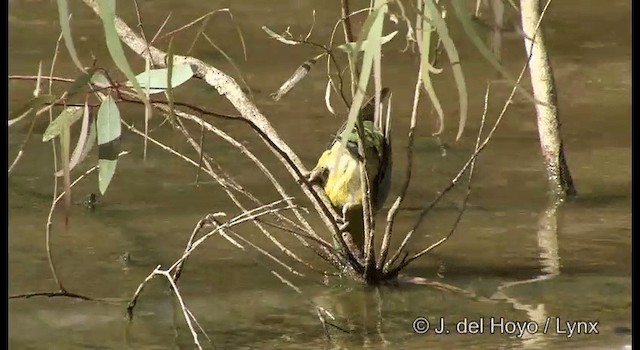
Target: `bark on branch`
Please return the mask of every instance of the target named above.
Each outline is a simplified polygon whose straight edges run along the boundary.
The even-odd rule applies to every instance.
[[[541,17],[540,6],[540,0],[520,0],[521,16],[526,51],[530,58],[529,68],[534,96],[537,101],[536,109],[539,138],[548,180],[552,191],[557,197],[574,196],[576,192],[573,182],[564,154],[563,144],[560,132],[561,124],[559,120],[555,84],[541,26],[539,26]]]
[[[174,64],[190,64],[194,71],[194,75],[213,87],[231,103],[241,115],[240,119],[247,123],[256,131],[272,152],[276,155],[296,181],[300,183],[305,195],[309,198],[328,229],[338,241],[342,241],[335,221],[339,216],[330,204],[319,185],[312,185],[308,183],[305,176],[308,172],[297,155],[282,139],[266,118],[258,109],[253,102],[249,100],[235,80],[223,72],[208,64],[194,57],[175,55],[173,59]],[[167,53],[150,45],[133,31],[124,21],[117,17],[115,17],[115,26],[120,39],[139,56],[144,57],[148,56],[152,64],[159,67],[166,67]],[[83,0],[96,14],[100,15],[99,3],[95,0]],[[349,265],[344,267],[355,268],[353,259],[348,259]],[[311,227],[307,225],[308,232],[314,232]]]

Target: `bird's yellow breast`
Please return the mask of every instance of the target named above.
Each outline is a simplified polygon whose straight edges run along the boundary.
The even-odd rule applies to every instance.
[[[325,151],[319,160],[316,168],[325,167],[329,170],[327,178],[324,187],[325,192],[334,206],[341,207],[349,204],[353,205],[361,203],[362,199],[362,194],[360,180],[359,161],[352,156],[344,147],[340,147],[340,143],[335,143],[329,150]]]

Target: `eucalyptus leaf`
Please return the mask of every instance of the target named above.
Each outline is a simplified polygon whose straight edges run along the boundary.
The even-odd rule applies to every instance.
[[[76,145],[72,154],[70,158],[69,165],[69,171],[73,170],[77,164],[81,161],[84,148],[87,141],[91,133],[89,127],[90,114],[90,110],[86,101],[85,103],[81,128]],[[64,169],[55,173],[56,176],[62,176],[64,173]]]
[[[96,133],[97,135],[96,127],[96,123],[90,122],[89,131],[85,144],[79,159],[77,163],[80,163],[87,157],[89,153],[93,148],[96,143]]]
[[[151,69],[140,74],[135,77],[142,88],[149,88],[149,94],[153,94],[163,92],[169,87],[169,68],[162,68],[160,69]],[[189,80],[194,74],[192,67],[188,64],[183,64],[175,65],[172,67],[171,82],[171,88],[173,89]],[[125,84],[128,86],[133,86],[130,81]]]
[[[350,53],[355,52],[357,47],[358,42],[349,42],[351,43],[346,43],[338,46],[335,48],[345,52]],[[392,40],[398,32],[399,31],[395,31],[383,37],[382,38],[382,43],[380,44],[385,44]],[[361,45],[360,50],[361,51],[365,49],[368,45],[369,44],[367,40],[364,40]]]
[[[431,19],[441,41],[444,47],[452,67],[455,82],[458,90],[459,100],[459,125],[456,140],[460,139],[466,123],[468,111],[468,97],[464,75],[460,63],[459,55],[456,47],[450,35],[445,21],[440,14],[436,5],[432,0],[424,0],[425,8],[430,14],[429,18]]]
[[[422,41],[420,45],[421,53],[420,57],[422,72],[422,81],[426,92],[437,114],[438,120],[438,128],[434,134],[436,135],[441,133],[444,128],[444,112],[432,82],[430,73],[436,73],[432,71],[430,62],[432,31],[433,28],[430,21],[428,21],[429,15],[427,8],[423,6],[421,34]]]
[[[62,33],[64,39],[65,45],[74,63],[80,70],[84,70],[82,65],[79,59],[72,39],[70,25],[70,19],[67,0],[57,0],[58,15]]]
[[[121,122],[120,113],[116,103],[111,96],[107,96],[102,102],[99,108],[97,118],[97,137],[98,145],[102,145],[111,142],[121,136]]]
[[[489,62],[497,71],[501,73],[504,78],[508,80],[511,85],[516,85],[516,80],[511,75],[500,63],[491,50],[480,36],[478,26],[472,19],[471,14],[465,9],[466,1],[464,0],[452,0],[452,5],[456,16],[460,22],[464,31],[473,44],[487,62]],[[520,90],[529,101],[536,103],[536,101],[532,94],[520,86]]]
[[[113,160],[103,159],[99,159],[98,164],[99,165],[98,174],[99,189],[101,194],[104,195],[112,179],[115,172],[117,163],[117,159]]]
[[[82,108],[73,106],[64,109],[49,125],[45,131],[43,135],[42,141],[46,142],[61,134],[62,130],[70,126],[82,117]]]
[[[363,47],[362,42],[366,40],[370,43],[365,47],[362,60],[361,70],[358,82],[358,87],[350,108],[348,117],[345,128],[341,135],[343,146],[348,135],[352,132],[356,124],[358,115],[364,99],[364,93],[366,90],[371,73],[373,64],[374,56],[380,53],[384,15],[388,10],[388,6],[385,0],[376,0],[374,4],[375,9],[369,15],[364,24],[361,36],[363,40],[357,43],[355,51],[356,53]]]
[[[86,85],[90,82],[97,68],[93,67],[87,70],[87,71],[82,73],[81,75],[77,77],[66,92],[66,97],[70,97],[76,94]]]
[[[111,82],[107,79],[105,75],[100,72],[95,72],[92,77],[91,76],[90,82],[98,87],[103,88],[111,86]]]
[[[138,83],[124,53],[124,50],[116,29],[115,24],[117,19],[115,14],[116,8],[116,0],[101,0],[99,3],[99,9],[100,15],[103,25],[107,47],[116,66],[126,75],[129,80],[133,82],[133,86],[138,94],[139,98],[144,102],[146,107],[150,108],[149,102],[144,92]]]

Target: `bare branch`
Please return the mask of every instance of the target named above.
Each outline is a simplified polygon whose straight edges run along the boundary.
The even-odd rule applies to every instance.
[[[339,230],[336,224],[338,215],[319,185],[312,185],[307,182],[305,176],[308,172],[295,152],[284,142],[268,120],[247,97],[237,83],[230,77],[221,71],[194,57],[175,55],[174,64],[188,63],[193,67],[195,76],[202,79],[217,90],[221,95],[225,96],[240,113],[243,120],[250,124],[293,177],[297,181],[302,184],[302,188],[306,196],[310,199],[326,226],[335,238],[339,239]],[[115,24],[118,34],[123,42],[139,55],[144,56],[146,49],[146,42],[134,33],[121,19],[116,17]],[[162,67],[166,66],[166,53],[152,46],[149,48],[151,61],[156,65]],[[93,0],[82,0],[98,14],[99,10],[97,1]],[[347,268],[352,271],[356,268],[350,260],[350,264]],[[312,231],[311,227],[307,227],[308,231]]]

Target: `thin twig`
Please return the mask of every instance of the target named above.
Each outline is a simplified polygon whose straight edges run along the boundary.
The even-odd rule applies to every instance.
[[[436,248],[448,240],[454,233],[466,209],[471,191],[471,186],[477,157],[471,161],[469,170],[468,183],[465,196],[460,210],[448,234],[436,242],[405,260],[402,264],[399,264],[396,268],[389,272],[390,275],[394,275],[410,263]],[[484,107],[480,125],[474,149],[474,153],[479,151],[480,142],[486,119],[486,115],[488,110],[488,106],[491,83],[488,81],[484,99]]]
[[[194,342],[198,348],[198,349],[202,350],[197,333],[193,325],[192,318],[193,317],[191,313],[187,307],[173,279],[167,270],[161,270],[157,267],[154,273],[164,276],[169,281],[177,299],[180,304],[184,317],[191,332]]]
[[[188,28],[201,21],[206,19],[214,14],[218,12],[229,12],[229,8],[222,8],[224,9],[219,9],[211,11],[184,25],[165,34],[158,38],[160,40],[164,39]]]
[[[342,21],[345,40],[347,43],[355,41],[352,29],[350,15],[351,17],[349,6],[349,0],[341,0],[341,5]],[[351,82],[351,87],[352,97],[355,96],[355,93],[357,78],[360,74],[359,69],[353,59],[351,55],[348,55],[348,60],[350,68]]]
[[[183,253],[181,257],[172,264],[166,271],[172,271],[182,264],[198,246],[211,236],[220,232],[225,229],[267,214],[274,210],[278,210],[278,208],[273,208],[286,200],[279,200],[257,208],[244,212],[223,224],[218,226],[204,235],[196,241]],[[133,314],[133,311],[142,292],[147,283],[152,280],[156,271],[160,268],[160,264],[156,269],[143,280],[134,293],[127,307],[127,314],[130,320]],[[281,209],[290,209],[290,206],[286,206]]]
[[[413,233],[417,230],[427,214],[440,199],[456,185],[462,176],[467,170],[475,159],[485,148],[500,124],[508,108],[511,104],[514,96],[519,84],[528,68],[533,50],[529,50],[529,54],[513,87],[509,96],[505,102],[502,109],[489,133],[482,143],[444,190],[440,192],[438,196],[423,209],[419,215],[412,229],[408,232],[394,255],[385,265],[384,271],[389,271],[389,267],[395,262],[405,248]],[[551,1],[549,1],[541,13],[540,19],[536,26],[536,34],[546,11]]]
[[[247,97],[235,81],[224,73],[200,60],[190,56],[175,56],[174,64],[188,63],[193,67],[195,76],[202,79],[227,98],[241,114],[243,120],[250,124],[294,178],[301,183],[303,191],[312,202],[323,221],[334,237],[339,237],[339,230],[335,220],[340,217],[331,204],[319,185],[312,185],[305,180],[305,176],[308,172],[298,157],[273,128],[267,118],[263,116],[257,108]],[[146,51],[147,43],[134,33],[121,19],[116,17],[115,22],[116,29],[122,41],[140,56]],[[165,58],[167,54],[152,46],[150,46],[150,55],[154,64],[162,67],[166,65]],[[82,0],[98,14],[99,8],[96,0]],[[350,268],[353,272],[355,266],[350,262]],[[309,226],[308,231],[312,231]]]
[[[88,301],[96,301],[97,299],[82,295],[66,291],[67,290],[61,290],[59,291],[37,292],[24,293],[18,294],[9,295],[9,299],[18,299],[22,298],[27,299],[34,297],[66,297],[74,299],[78,299]]]
[[[408,136],[408,142],[406,152],[406,156],[407,162],[405,168],[405,177],[398,196],[389,210],[387,216],[387,222],[381,246],[380,256],[378,260],[378,269],[384,266],[388,253],[395,220],[400,206],[405,198],[411,181],[412,175],[414,155],[414,149],[415,131],[417,124],[417,114],[422,82],[422,66],[420,66],[414,91],[414,97],[409,129]]]
[[[176,116],[196,122],[209,131],[213,132],[237,148],[256,164],[272,183],[284,198],[288,197],[282,186],[277,181],[277,180],[258,158],[243,145],[222,131],[214,127],[205,121],[195,116],[179,111],[175,111]],[[268,232],[257,220],[254,224],[279,248],[289,256],[298,262],[314,270],[316,269],[285,247]],[[227,187],[229,184],[206,163],[204,163],[208,166],[207,173],[213,177],[223,188],[232,201],[242,210],[246,210],[242,204],[233,193],[231,193]],[[325,251],[330,251],[329,255],[315,249],[314,252],[327,261],[331,262],[336,260],[335,254],[329,249],[330,245],[319,236],[311,231],[310,234],[316,242],[324,242]],[[154,139],[149,137],[149,140],[193,165],[199,168],[199,166],[196,162]],[[197,143],[188,134],[183,125],[178,129],[183,132],[191,144],[197,151],[201,151]],[[137,129],[123,121],[126,126],[135,133],[142,135]],[[167,106],[153,104],[168,114]],[[304,239],[298,237],[303,245],[312,248]],[[293,210],[300,218],[302,217],[298,210]]]
[[[57,177],[54,175],[53,201],[49,213],[45,231],[45,241],[47,257],[50,269],[53,276],[54,280],[60,291],[64,292],[66,291],[59,278],[57,272],[54,262],[50,244],[51,238],[51,232],[52,222],[51,218],[57,202],[56,197],[58,189],[58,184]],[[49,76],[49,94],[52,94],[53,74],[54,68],[59,50],[59,46],[63,36],[61,32],[60,35],[56,43]],[[57,166],[57,156],[55,144],[55,140],[51,140],[54,170],[54,174],[58,171]],[[53,121],[52,109],[49,109],[49,123]]]
[[[150,43],[151,46],[155,41],[158,36],[164,28],[168,22],[170,18],[172,13],[170,11],[169,13],[159,28],[156,32]]]
[[[205,225],[208,221],[205,219],[200,219],[194,228],[190,237],[186,245],[184,255],[191,247],[196,236]],[[172,274],[172,279],[176,281],[176,284],[179,279],[184,265],[185,260],[178,265],[174,270]]]

